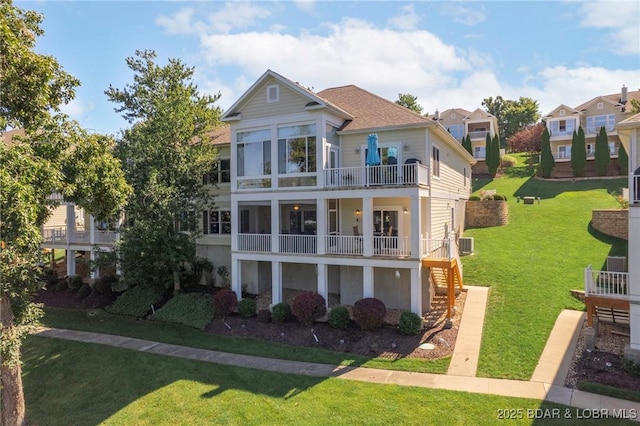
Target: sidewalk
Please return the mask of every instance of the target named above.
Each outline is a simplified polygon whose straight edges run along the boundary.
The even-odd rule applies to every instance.
[[[36,334],[40,336],[106,345],[115,347],[226,365],[319,377],[334,377],[349,380],[420,387],[545,400],[592,411],[599,410],[623,410],[640,413],[640,403],[617,399],[567,388],[563,386],[576,343],[579,330],[585,318],[583,312],[565,310],[561,312],[551,333],[541,357],[530,381],[525,381],[475,377],[478,360],[488,289],[481,287],[467,287],[468,291],[457,341],[447,375],[384,370],[359,367],[349,367],[265,358],[200,349],[120,336],[70,330],[42,328]]]

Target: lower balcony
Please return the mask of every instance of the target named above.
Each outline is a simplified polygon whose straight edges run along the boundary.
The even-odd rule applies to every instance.
[[[43,239],[43,243],[54,244],[90,244],[111,245],[116,241],[117,237],[116,231],[108,230],[95,230],[93,242],[91,240],[90,230],[75,229],[75,230],[64,227],[44,227],[42,235]]]

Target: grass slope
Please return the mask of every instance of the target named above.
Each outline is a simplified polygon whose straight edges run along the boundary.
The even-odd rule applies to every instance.
[[[517,424],[531,424],[535,421],[527,416],[528,411],[557,409],[559,413],[571,413],[573,417],[562,424],[584,424],[585,420],[576,419],[577,411],[564,406],[533,400],[420,388],[355,382],[336,378],[326,379],[289,374],[280,374],[143,353],[93,344],[57,340],[32,336],[27,339],[23,348],[24,382],[29,424],[48,425],[93,425],[98,424],[155,425],[178,424],[237,425],[359,424],[376,425],[401,424],[492,425],[499,421],[498,414],[509,410],[515,416],[524,418],[511,422]],[[621,424],[620,420],[611,420],[597,424]]]
[[[607,255],[618,255],[626,252],[626,241],[603,236],[589,228],[592,209],[618,208],[618,204],[614,197],[627,182],[625,178],[576,181],[543,181],[528,176],[530,169],[521,165],[502,178],[478,180],[474,181],[474,190],[493,189],[508,196],[509,224],[501,227],[466,230],[465,235],[475,238],[475,254],[463,258],[465,285],[491,286],[478,371],[478,376],[530,379],[558,314],[564,309],[584,310],[584,305],[569,294],[570,289],[583,289],[583,269],[590,264],[596,269],[601,269]],[[517,201],[516,196],[533,196],[542,198],[540,204],[528,205]]]

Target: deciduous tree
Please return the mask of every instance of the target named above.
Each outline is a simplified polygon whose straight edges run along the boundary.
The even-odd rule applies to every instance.
[[[137,51],[136,56],[125,59],[134,74],[133,82],[120,89],[110,86],[106,92],[109,100],[121,105],[115,109],[131,124],[119,140],[118,153],[123,162],[126,175],[134,190],[127,207],[127,221],[118,251],[125,280],[129,285],[143,284],[170,287],[172,282],[175,290],[180,290],[180,280],[187,264],[195,260],[196,218],[203,209],[212,205],[212,198],[203,185],[203,175],[211,170],[217,157],[216,149],[209,141],[208,134],[219,122],[221,110],[214,105],[221,95],[201,95],[193,81],[194,70],[176,59],[170,59],[164,67],[155,63],[156,55],[154,51]]]
[[[495,99],[491,97],[484,99],[482,103],[486,111],[495,116],[498,122],[499,133],[502,143],[501,149],[508,146],[509,139],[516,133],[527,126],[533,125],[540,119],[539,106],[537,101],[527,97],[520,97],[517,101],[511,100],[506,100],[498,95]]]
[[[25,421],[25,408],[21,378],[20,349],[22,340],[34,327],[42,312],[32,301],[33,294],[42,286],[39,261],[41,238],[40,229],[50,214],[53,203],[48,199],[53,191],[62,193],[66,200],[73,200],[100,219],[106,219],[120,210],[127,195],[128,188],[118,161],[111,155],[112,143],[108,137],[87,134],[75,122],[71,122],[63,115],[54,115],[62,103],[72,100],[78,80],[64,71],[55,58],[34,52],[36,37],[43,35],[40,25],[43,19],[42,15],[15,7],[9,0],[0,3],[0,80],[0,189],[0,319],[0,425],[22,425]],[[4,137],[8,128],[23,129],[25,136],[12,138],[9,144]]]
[[[528,126],[518,132],[509,138],[508,145],[511,152],[539,153],[541,149],[541,138],[545,127],[543,123],[537,123],[537,124]]]

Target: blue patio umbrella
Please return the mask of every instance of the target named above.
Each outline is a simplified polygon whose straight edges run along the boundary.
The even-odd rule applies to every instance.
[[[366,161],[366,165],[370,166],[375,165],[379,165],[381,162],[380,156],[378,150],[378,138],[377,134],[373,133],[368,135],[368,141]]]

